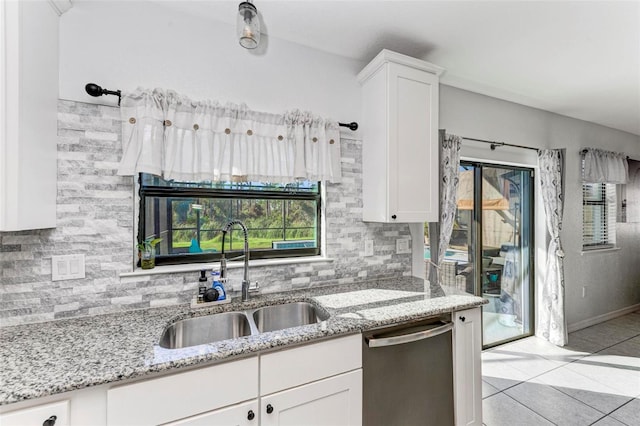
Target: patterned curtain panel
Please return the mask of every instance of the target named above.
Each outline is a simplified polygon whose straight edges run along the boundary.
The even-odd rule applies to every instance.
[[[197,102],[171,91],[139,89],[132,93],[124,94],[121,105],[123,154],[118,171],[118,175],[134,175],[140,172],[152,173],[168,180],[193,181],[265,181],[275,183],[288,183],[300,180],[341,182],[339,126],[337,122],[324,119],[307,112],[293,111],[281,114],[252,111],[246,105],[222,104],[210,101]]]
[[[564,158],[562,150],[541,150],[538,154],[538,161],[541,183],[541,192],[545,213],[547,230],[551,238],[547,251],[547,257],[545,275],[538,283],[540,298],[540,309],[538,310],[536,335],[543,338],[556,345],[564,346],[568,341],[565,313],[565,294],[563,260],[564,255],[560,238],[562,224],[564,196],[563,191]]]
[[[439,271],[445,256],[452,232],[457,210],[457,196],[459,181],[461,137],[453,135],[446,135],[444,131],[440,130],[439,138],[440,146],[440,221],[436,223],[429,223],[429,237],[431,252],[429,279],[431,284],[441,284]]]
[[[583,150],[583,182],[590,183],[601,183],[624,184],[628,183],[628,160],[624,154],[592,148],[587,148]]]

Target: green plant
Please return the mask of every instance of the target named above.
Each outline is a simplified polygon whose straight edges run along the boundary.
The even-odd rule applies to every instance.
[[[149,237],[142,242],[138,244],[137,243],[137,247],[141,252],[150,251],[155,248],[155,247],[158,243],[162,241],[162,239],[160,238]]]
[[[139,251],[140,265],[142,269],[151,269],[155,267],[155,246],[163,239],[150,237],[137,245]]]

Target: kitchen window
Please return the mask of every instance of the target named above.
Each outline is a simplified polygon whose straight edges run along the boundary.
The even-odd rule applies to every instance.
[[[615,184],[601,183],[583,183],[583,250],[605,249],[615,247],[615,240],[616,232],[615,228],[616,220],[616,189]]]
[[[278,184],[259,182],[187,182],[167,181],[157,176],[140,173],[140,208],[138,242],[151,238],[162,238],[156,247],[156,264],[179,264],[220,260],[222,249],[222,228],[231,220],[241,220],[247,227],[249,239],[250,259],[257,259],[320,255],[320,216],[321,200],[320,183],[307,181],[290,184]],[[234,226],[226,236],[224,251],[227,259],[243,253],[243,235],[240,228]]]

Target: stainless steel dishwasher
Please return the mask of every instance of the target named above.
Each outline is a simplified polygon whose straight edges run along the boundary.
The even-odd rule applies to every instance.
[[[393,426],[428,425],[441,426],[454,425],[452,337],[453,326],[450,314],[408,324],[373,331],[363,334],[363,425],[368,426]]]

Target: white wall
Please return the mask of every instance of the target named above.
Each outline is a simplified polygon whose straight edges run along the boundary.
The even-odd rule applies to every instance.
[[[114,97],[93,99],[84,92],[84,85],[91,81],[110,89],[132,90],[138,86],[170,88],[195,98],[247,103],[252,109],[277,112],[293,108],[307,109],[341,121],[359,121],[361,116],[360,90],[355,77],[365,64],[277,39],[263,39],[266,50],[258,52],[247,51],[237,44],[234,27],[168,11],[156,3],[76,2],[71,10],[62,16],[60,38],[60,98],[80,101],[115,104]],[[635,304],[640,303],[640,224],[620,224],[618,228],[619,251],[581,255],[581,192],[579,172],[579,150],[583,147],[599,147],[628,153],[632,158],[640,159],[640,138],[620,131],[441,85],[440,104],[440,127],[454,134],[530,146],[567,149],[566,205],[562,238],[564,242],[568,323],[574,323]],[[463,155],[480,159],[535,165],[535,152],[504,148],[491,152],[486,145],[465,144]],[[587,297],[582,299],[582,286],[588,286]]]
[[[625,153],[635,159],[640,159],[640,137],[605,127],[450,87],[441,85],[440,104],[440,127],[446,129],[448,133],[474,138],[499,141],[538,148],[566,148],[566,159],[565,206],[562,238],[565,254],[565,285],[567,320],[569,325],[640,303],[640,224],[617,224],[617,243],[621,250],[595,253],[582,254],[582,199],[579,151],[585,147],[597,147]],[[502,161],[534,166],[536,162],[535,151],[510,148],[498,148],[493,152],[487,144],[463,142],[462,156],[489,161]],[[544,267],[542,209],[539,202],[536,211],[537,275],[541,277]],[[582,286],[587,286],[587,296],[582,298]]]
[[[276,113],[295,108],[303,109],[344,122],[360,120],[360,93],[356,75],[364,65],[360,62],[311,49],[291,42],[263,37],[258,51],[249,51],[239,45],[235,35],[235,27],[162,8],[162,2],[149,3],[136,1],[128,2],[79,1],[74,3],[74,7],[60,18],[60,99],[116,105],[117,97],[91,98],[84,90],[85,83],[93,82],[111,90],[131,91],[140,86],[147,88],[161,87],[174,90],[198,100],[212,99],[222,102],[247,103],[251,109]]]

